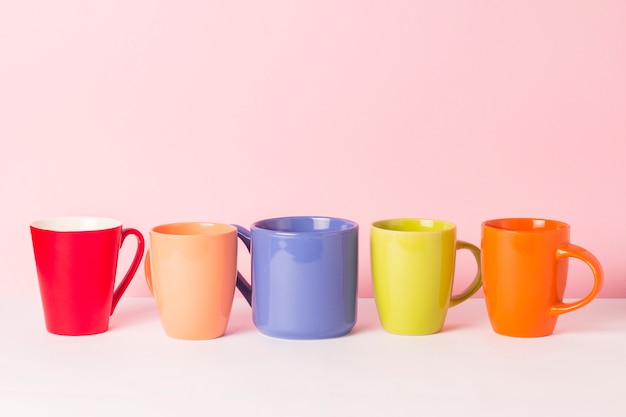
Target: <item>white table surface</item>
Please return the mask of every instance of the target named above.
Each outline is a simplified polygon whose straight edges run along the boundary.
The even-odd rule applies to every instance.
[[[399,336],[386,333],[379,325],[373,299],[360,299],[357,325],[351,334],[331,340],[293,341],[270,338],[257,332],[252,323],[250,310],[244,300],[236,298],[226,336],[208,341],[184,341],[168,338],[162,330],[152,298],[123,298],[112,318],[110,330],[100,335],[79,337],[58,336],[46,333],[38,297],[0,297],[0,416],[184,416],[188,415],[311,416],[435,416],[462,415],[535,416],[562,415],[626,416],[626,299],[597,299],[587,307],[560,317],[555,334],[544,338],[520,339],[496,335],[490,328],[483,299],[472,299],[450,310],[444,331],[430,336]]]

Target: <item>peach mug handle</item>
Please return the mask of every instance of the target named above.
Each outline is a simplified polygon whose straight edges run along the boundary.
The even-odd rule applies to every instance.
[[[151,264],[150,251],[148,248],[148,250],[145,257],[144,264],[144,269],[146,281],[149,290],[152,296],[154,296],[154,292],[153,287],[151,271]]]
[[[594,284],[592,289],[589,294],[580,300],[568,303],[561,303],[551,307],[550,314],[561,314],[570,312],[578,309],[590,303],[598,294],[602,287],[604,280],[604,274],[600,263],[595,256],[585,249],[576,245],[569,243],[557,249],[556,255],[556,259],[560,260],[567,257],[571,257],[584,261],[591,269],[594,276]]]

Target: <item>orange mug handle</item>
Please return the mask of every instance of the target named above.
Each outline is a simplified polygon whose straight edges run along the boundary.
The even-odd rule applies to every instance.
[[[594,276],[594,284],[590,293],[580,300],[568,303],[561,303],[551,307],[550,312],[552,314],[561,314],[570,312],[578,309],[590,303],[598,294],[602,287],[604,280],[604,274],[600,263],[595,256],[585,249],[576,245],[569,243],[557,249],[556,255],[556,259],[560,260],[567,257],[571,257],[584,261],[591,269]]]

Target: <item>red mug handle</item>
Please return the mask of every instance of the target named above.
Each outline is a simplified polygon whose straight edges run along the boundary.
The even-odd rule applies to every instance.
[[[132,228],[124,228],[122,231],[122,235],[120,245],[121,248],[127,236],[132,235],[136,235],[138,246],[134,258],[126,274],[114,292],[112,301],[111,314],[112,315],[121,297],[127,288],[135,274],[143,256],[145,244],[143,235],[136,229]]]

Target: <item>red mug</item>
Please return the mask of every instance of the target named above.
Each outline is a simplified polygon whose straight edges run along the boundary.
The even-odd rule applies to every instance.
[[[122,228],[122,223],[118,220],[96,217],[58,217],[35,221],[30,225],[32,240],[46,327],[50,333],[64,335],[87,335],[105,332],[109,325],[109,318],[132,279],[141,261],[144,250],[144,238],[138,230],[130,228]],[[118,256],[121,246],[128,235],[136,235],[138,247],[130,267],[118,286],[114,290]]]

